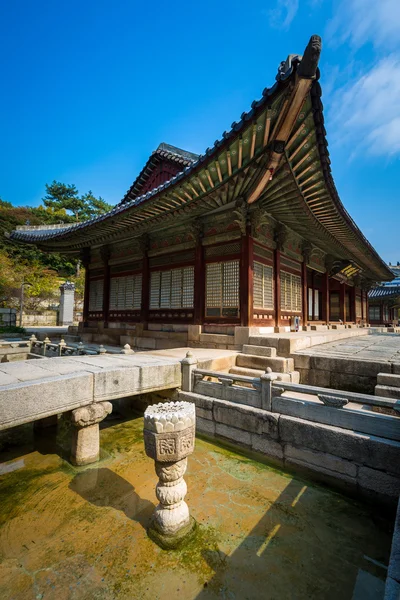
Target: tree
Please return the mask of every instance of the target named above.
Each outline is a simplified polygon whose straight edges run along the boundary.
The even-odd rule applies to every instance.
[[[54,180],[51,184],[46,184],[46,196],[42,199],[45,207],[62,216],[66,216],[66,211],[71,211],[75,221],[79,221],[81,214],[85,207],[84,201],[79,197],[79,193],[75,185],[68,185]]]
[[[81,221],[86,220],[104,213],[113,207],[105,202],[103,198],[96,198],[91,191],[80,196],[76,186],[62,183],[54,180],[50,185],[46,183],[46,195],[43,199],[43,203],[46,208],[42,208],[42,210],[51,210],[53,215],[57,215],[67,221]],[[71,217],[68,213],[73,213]]]
[[[81,198],[85,204],[85,208],[87,216],[86,218],[92,218],[100,215],[105,213],[112,209],[112,205],[108,204],[101,196],[98,198],[95,197],[90,190],[87,193],[82,195]]]

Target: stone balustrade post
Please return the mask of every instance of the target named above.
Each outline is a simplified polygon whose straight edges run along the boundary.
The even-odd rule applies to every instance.
[[[43,342],[42,352],[43,356],[46,356],[47,349],[47,345],[51,343],[51,341],[46,335],[46,337]]]
[[[181,385],[182,391],[193,392],[193,373],[197,366],[197,359],[193,355],[191,351],[188,351],[185,358],[181,360],[181,365],[182,381]]]
[[[159,481],[156,486],[156,495],[159,503],[154,512],[148,528],[149,537],[164,549],[177,548],[193,533],[195,526],[194,519],[190,517],[188,506],[184,500],[187,490],[187,485],[183,478],[187,467],[187,456],[193,452],[195,440],[195,405],[189,402],[169,402],[149,406],[146,410],[144,416],[144,439],[146,455],[155,460],[155,468]]]
[[[107,351],[104,346],[105,345],[100,344],[99,347],[99,355],[103,355],[107,353]]]
[[[89,464],[95,462],[99,459],[100,449],[100,441],[99,424],[106,416],[112,412],[112,404],[109,402],[93,403],[93,404],[73,410],[71,418],[73,426],[73,431],[71,449],[71,462],[77,466]]]
[[[31,354],[33,349],[35,346],[36,341],[37,343],[37,339],[35,335],[33,333],[29,339],[29,350]]]
[[[62,340],[61,338],[59,345],[58,343],[58,355],[61,356],[62,356],[63,350],[67,345],[63,338]]]
[[[222,399],[225,400],[229,400],[229,389],[233,384],[233,379],[228,377],[219,377],[218,380],[222,385]]]
[[[121,349],[121,354],[125,354],[130,355],[135,353],[134,351],[129,344],[125,344],[122,350]]]
[[[272,382],[277,379],[277,375],[271,372],[273,371],[268,367],[265,374],[261,376],[261,408],[268,411],[272,411]]]

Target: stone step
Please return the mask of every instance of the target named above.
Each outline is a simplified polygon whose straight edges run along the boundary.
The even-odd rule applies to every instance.
[[[232,345],[234,344],[234,336],[232,335],[212,333],[200,333],[200,342],[203,343],[217,344]]]
[[[248,345],[243,345],[243,348],[242,353],[257,356],[272,357],[276,357],[276,348],[264,346]]]
[[[388,398],[397,399],[400,401],[400,390],[398,387],[394,387],[385,385],[376,385],[375,388],[375,394],[376,396],[380,396]]]
[[[246,354],[238,354],[236,358],[236,366],[241,367],[259,369],[263,369],[264,371],[269,367],[275,372],[289,372],[294,370],[294,360],[281,357],[269,357]]]
[[[187,341],[187,332],[162,331],[144,330],[141,335],[141,337],[145,338],[166,339],[170,339],[182,341]]]
[[[377,384],[380,385],[395,387],[400,388],[400,374],[378,373],[377,378]]]
[[[229,369],[229,373],[256,378],[261,377],[266,372],[264,370],[260,370],[241,367],[236,366]],[[293,371],[289,373],[274,373],[277,377],[277,381],[282,381],[294,383],[300,383],[300,375],[298,371]]]

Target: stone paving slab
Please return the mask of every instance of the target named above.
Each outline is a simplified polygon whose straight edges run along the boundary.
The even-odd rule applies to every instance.
[[[296,351],[296,354],[319,355],[327,355],[331,356],[335,355],[342,358],[348,356],[354,359],[362,359],[395,362],[400,362],[400,335],[394,334],[380,334],[377,333],[353,340],[347,340],[345,339],[326,343],[303,350]]]

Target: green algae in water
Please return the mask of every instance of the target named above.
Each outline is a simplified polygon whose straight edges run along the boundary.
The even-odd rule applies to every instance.
[[[143,418],[135,418],[134,420],[117,423],[110,427],[101,430],[101,448],[106,452],[113,456],[124,453],[128,453],[133,450],[138,451],[137,446],[140,445],[144,448],[143,435]]]
[[[26,468],[3,475],[0,480],[0,499],[1,504],[0,521],[0,526],[5,524],[9,520],[18,515],[23,505],[37,492],[52,491],[59,485],[59,481],[46,480],[46,477],[53,475],[60,475],[60,466],[46,469],[26,469]]]

